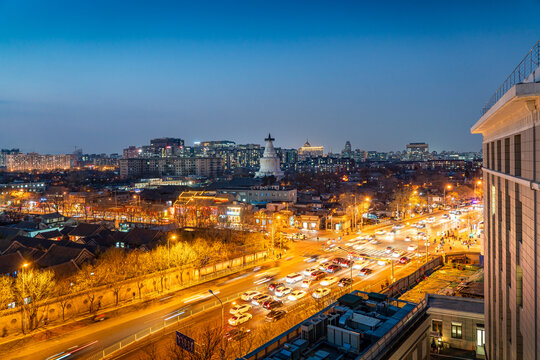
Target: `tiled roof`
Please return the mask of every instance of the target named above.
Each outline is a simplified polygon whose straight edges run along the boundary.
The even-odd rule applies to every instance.
[[[26,262],[26,259],[22,256],[20,252],[16,252],[0,256],[0,274],[8,274],[21,269],[23,264]]]
[[[90,236],[95,234],[105,229],[102,225],[86,223],[80,223],[67,235],[72,236],[77,236],[81,237]]]
[[[1,226],[0,227],[0,239],[11,239],[19,235],[24,235],[27,233],[26,232],[20,229],[11,227]]]
[[[59,230],[55,229],[50,231],[42,232],[36,235],[35,237],[46,239],[60,238],[64,236],[63,235]]]
[[[36,261],[37,264],[42,267],[47,267],[59,265],[73,260],[77,265],[79,265],[89,258],[93,258],[94,256],[91,252],[86,249],[80,249],[56,245],[52,245],[45,254]]]
[[[127,233],[123,241],[131,245],[138,246],[158,241],[163,235],[163,232],[155,230],[152,230],[136,228]]]

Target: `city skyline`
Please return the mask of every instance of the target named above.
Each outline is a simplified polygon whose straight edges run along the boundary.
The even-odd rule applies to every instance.
[[[230,6],[217,3],[206,6],[165,2],[161,8],[135,3],[128,8],[98,2],[91,5],[64,3],[5,2],[0,5],[2,67],[0,71],[0,117],[3,129],[0,135],[0,147],[47,153],[71,153],[76,145],[91,153],[114,153],[131,144],[141,144],[151,137],[178,136],[190,144],[198,140],[229,139],[239,143],[261,143],[269,131],[277,138],[276,147],[297,148],[308,138],[312,144],[323,145],[327,151],[341,151],[346,140],[352,141],[353,148],[381,151],[401,150],[409,142],[426,141],[433,150],[480,151],[481,137],[468,134],[468,129],[478,116],[480,109],[536,39],[540,25],[519,22],[522,13],[538,13],[538,4],[526,3],[510,9],[503,4],[468,4],[465,12],[462,4],[422,4],[412,14],[407,5],[396,2],[384,7],[379,5],[317,3],[257,6],[247,3]]]

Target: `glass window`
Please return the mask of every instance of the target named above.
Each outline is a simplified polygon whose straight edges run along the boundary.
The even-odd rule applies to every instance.
[[[462,339],[462,324],[460,323],[454,323],[453,321],[451,328],[451,337],[457,339]]]
[[[476,332],[476,342],[477,346],[484,346],[485,342],[485,330],[482,326],[481,328],[479,327]]]
[[[435,332],[439,332],[437,333],[442,334],[442,321],[440,320],[432,320],[432,331]]]

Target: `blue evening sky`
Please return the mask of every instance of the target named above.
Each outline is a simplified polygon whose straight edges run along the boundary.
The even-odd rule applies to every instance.
[[[147,144],[150,138],[167,136],[184,138],[189,145],[198,140],[232,140],[238,143],[261,143],[269,131],[276,139],[276,147],[299,147],[308,137],[312,144],[324,145],[327,150],[340,151],[348,139],[354,148],[385,151],[404,149],[406,143],[425,141],[435,150],[479,151],[482,138],[470,135],[469,128],[479,118],[481,107],[540,37],[540,3],[536,1],[256,1],[44,1],[0,0],[0,148],[20,147],[24,152],[65,153],[80,145],[88,153],[120,152],[125,146]]]

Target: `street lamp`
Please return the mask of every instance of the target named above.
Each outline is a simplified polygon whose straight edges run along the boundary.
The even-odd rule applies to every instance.
[[[30,265],[27,263],[25,263],[21,266],[23,266],[22,273],[22,289],[23,295],[22,293],[23,302],[22,306],[23,314],[25,309],[24,305],[26,304],[25,289],[25,273],[24,269],[25,269]],[[25,316],[23,316],[22,319],[22,324],[23,334],[24,332],[24,320]]]
[[[220,302],[221,306],[222,314],[221,313],[222,325],[222,331],[224,328],[224,306],[222,302],[218,296],[210,289],[209,288],[209,293],[211,294]]]
[[[452,189],[452,186],[449,184],[445,186],[444,191],[444,205],[446,205],[446,191],[447,189],[450,190]]]
[[[351,290],[351,294],[353,290],[353,267],[351,263],[350,267],[351,273],[350,277],[351,281],[351,286],[350,284]],[[348,253],[348,251],[347,250],[343,248],[338,246],[337,248],[343,251]]]
[[[480,185],[478,186],[482,185],[482,180],[479,180],[475,182],[474,187],[474,196],[476,199],[476,195],[477,185]]]
[[[275,216],[275,213],[273,213],[272,218],[271,236],[272,238],[272,254],[276,253],[275,252],[275,219],[280,219],[280,217],[279,215]]]
[[[371,201],[370,197],[365,197],[364,202],[364,204],[367,204],[368,206],[367,210],[369,210],[369,204]],[[363,208],[364,208],[362,204],[361,221],[361,228],[363,228],[363,215],[364,213]]]
[[[167,238],[168,255],[168,268],[170,268],[170,239],[175,240],[176,240],[176,235],[173,234],[172,236]]]

